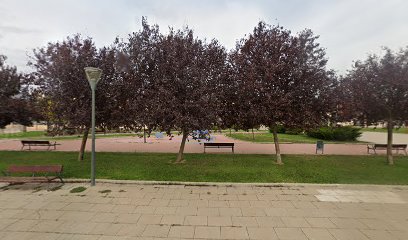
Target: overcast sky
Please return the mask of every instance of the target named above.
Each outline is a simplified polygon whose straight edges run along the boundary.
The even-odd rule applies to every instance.
[[[186,25],[193,29],[198,37],[210,39],[216,38],[228,49],[233,48],[236,41],[252,31],[258,21],[263,20],[270,24],[279,24],[293,32],[297,32],[307,27],[320,37],[320,44],[326,48],[330,67],[342,74],[351,66],[353,60],[364,59],[368,53],[381,53],[381,46],[387,46],[395,50],[408,45],[408,1],[404,0],[271,0],[203,0],[197,1],[189,0],[56,0],[0,0],[0,53],[8,57],[8,64],[17,66],[21,70],[30,71],[26,64],[33,48],[44,46],[47,42],[63,40],[66,36],[78,33],[92,37],[98,46],[110,45],[116,36],[125,37],[129,33],[141,29],[141,16],[146,16],[151,24],[157,23],[164,32],[169,26],[180,28]]]

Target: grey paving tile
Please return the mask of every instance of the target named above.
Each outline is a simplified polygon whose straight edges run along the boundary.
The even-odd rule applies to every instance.
[[[367,186],[349,185],[327,186],[321,187],[310,185],[301,188],[288,186],[276,188],[244,186],[224,187],[174,186],[126,185],[102,184],[94,188],[88,188],[85,196],[67,194],[69,190],[82,184],[65,184],[62,189],[51,193],[43,192],[34,194],[29,191],[16,189],[2,192],[0,196],[0,239],[20,239],[24,240],[47,239],[69,240],[104,239],[193,239],[326,239],[347,240],[360,239],[364,240],[387,239],[406,240],[408,235],[408,223],[406,219],[408,208],[408,188],[400,187],[396,190],[393,186]],[[100,191],[107,188],[113,191],[106,197],[102,197]],[[320,200],[313,195],[323,195]],[[119,189],[127,189],[120,193]]]

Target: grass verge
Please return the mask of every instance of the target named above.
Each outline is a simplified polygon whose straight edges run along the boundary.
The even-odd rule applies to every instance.
[[[252,142],[261,143],[272,143],[273,141],[273,134],[268,132],[264,132],[266,133],[254,133],[256,134],[248,133],[238,133],[226,134],[227,137],[230,137],[234,139]],[[278,134],[279,139],[280,143],[290,142],[293,143],[315,143],[320,139],[313,138],[308,136],[304,134],[295,135],[289,134]],[[365,142],[355,141],[334,141],[324,140],[325,143],[352,143],[354,144],[363,143]]]
[[[274,155],[202,154],[186,154],[187,163],[183,164],[175,164],[169,163],[175,160],[176,154],[158,153],[107,153],[97,153],[96,164],[96,169],[97,178],[106,179],[141,180],[176,181],[207,182],[252,182],[269,183],[286,182],[309,183],[344,183],[367,184],[408,184],[407,174],[408,170],[408,157],[395,157],[395,166],[387,166],[385,156],[333,156],[311,155],[284,155],[283,160],[285,164],[281,166],[274,164],[275,159]],[[90,178],[90,157],[88,153],[83,163],[77,161],[77,152],[34,152],[0,151],[0,171],[5,170],[8,165],[15,164],[25,165],[58,164],[64,165],[64,178]]]
[[[53,137],[49,136],[46,135],[44,131],[32,131],[30,132],[11,133],[5,134],[0,134],[0,139],[31,139],[36,140],[34,139],[43,140],[78,140],[82,139],[82,135],[78,134],[74,135],[60,136]],[[109,133],[105,134],[101,133],[103,134],[96,134],[96,138],[107,138],[126,137],[136,137],[138,136],[134,133]],[[89,140],[91,138],[91,134],[89,134],[88,136]]]

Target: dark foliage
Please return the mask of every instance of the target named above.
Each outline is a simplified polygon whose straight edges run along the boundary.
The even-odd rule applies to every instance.
[[[388,142],[387,158],[389,164],[393,164],[392,151],[391,147],[392,143],[392,132],[395,125],[400,126],[408,119],[408,48],[402,49],[398,52],[394,52],[386,48],[384,56],[371,55],[364,61],[357,61],[352,69],[342,81],[343,95],[346,97],[344,107],[349,114],[349,119],[357,123],[369,125],[370,124],[387,123],[388,133],[387,144]]]
[[[248,127],[247,125],[263,125],[275,130],[274,137],[278,163],[282,163],[280,155],[279,145],[276,128],[279,124],[293,128],[307,128],[319,125],[329,117],[332,105],[331,96],[335,83],[332,72],[326,70],[326,63],[325,52],[316,41],[318,37],[313,35],[312,30],[305,30],[295,35],[280,26],[271,26],[260,21],[252,33],[246,38],[237,43],[236,50],[231,53],[232,67],[237,83],[236,93],[239,98],[237,106],[239,112],[237,119],[238,124]]]
[[[25,77],[21,74],[17,72],[17,68],[15,67],[7,66],[5,63],[6,57],[0,54],[0,128],[3,128],[7,125],[11,123],[18,123],[27,126],[31,125],[33,120],[37,119],[35,108],[31,105],[28,92],[24,84]]]
[[[277,130],[277,133],[283,134],[287,134],[296,135],[303,133],[303,129],[299,128],[287,128],[280,124],[276,126]],[[273,129],[269,129],[269,132],[272,133],[273,133]]]
[[[97,66],[102,69],[103,74],[96,90],[96,112],[97,126],[103,128],[107,128],[111,126],[116,126],[116,121],[112,121],[115,117],[116,110],[122,102],[117,101],[120,94],[117,90],[115,74],[115,64],[116,62],[114,49],[104,48],[97,50],[91,38],[82,39],[78,34],[61,42],[50,43],[45,47],[34,50],[34,56],[29,64],[35,70],[31,75],[31,83],[35,88],[35,94],[37,98],[38,105],[42,107],[42,115],[50,124],[51,130],[56,134],[60,134],[71,129],[82,129],[84,132],[84,140],[81,148],[80,159],[82,159],[84,149],[86,142],[86,135],[88,134],[91,121],[91,92],[89,84],[85,76],[84,68],[90,66]]]
[[[341,126],[337,127],[323,127],[307,130],[306,134],[311,137],[324,140],[345,141],[356,141],[359,136],[360,138],[361,134],[360,129],[355,127],[347,126]]]

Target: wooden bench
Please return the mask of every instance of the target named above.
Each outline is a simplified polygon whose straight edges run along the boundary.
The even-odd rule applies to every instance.
[[[234,153],[234,143],[204,143],[204,153],[206,153],[206,148],[230,148],[232,149],[232,153]]]
[[[49,148],[46,150],[50,150],[50,147],[54,147],[54,150],[56,150],[56,146],[61,144],[57,144],[56,142],[51,143],[50,141],[42,140],[22,140],[21,143],[22,143],[22,147],[21,150],[23,150],[25,146],[28,146],[29,148],[29,150],[31,150],[31,146],[46,146]]]
[[[376,150],[387,150],[387,144],[371,144],[367,145],[367,152],[369,155],[371,149],[372,150],[373,150],[376,155]],[[407,150],[406,152],[407,146],[407,144],[392,144],[392,150],[397,150],[397,153],[399,153],[399,150],[403,150],[406,156],[407,154]]]
[[[14,184],[16,183],[39,182],[51,182],[56,179],[59,179],[63,184],[64,182],[62,178],[63,166],[61,165],[30,165],[32,166],[24,165],[12,165],[7,168],[7,170],[3,172],[5,176],[0,178],[0,182],[6,182]],[[29,174],[32,176],[10,176],[13,174]],[[40,173],[43,176],[35,176]]]

